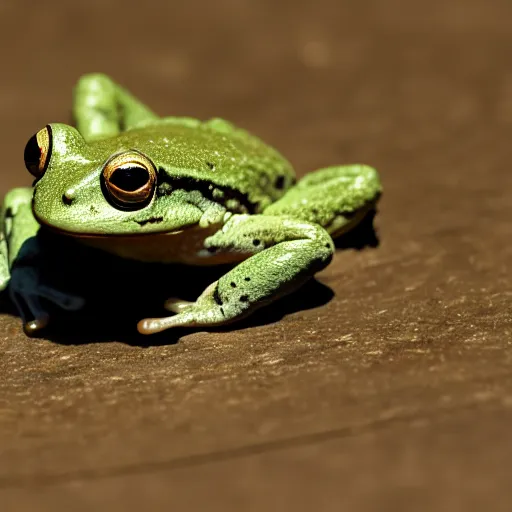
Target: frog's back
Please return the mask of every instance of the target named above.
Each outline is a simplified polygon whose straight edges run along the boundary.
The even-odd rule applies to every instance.
[[[256,137],[224,120],[216,119],[204,122],[188,118],[164,118],[158,122],[127,131],[118,136],[121,145],[120,149],[141,149],[158,165],[159,181],[168,183],[169,188],[206,188],[220,195],[241,201],[244,209],[252,213],[258,213],[271,203],[279,199],[295,180],[293,169],[289,162],[276,151]]]

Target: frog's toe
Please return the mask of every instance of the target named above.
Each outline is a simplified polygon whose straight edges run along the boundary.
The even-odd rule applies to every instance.
[[[23,323],[23,327],[24,331],[28,336],[32,336],[36,334],[47,326],[49,322],[49,315],[43,312],[40,317]]]
[[[40,283],[38,274],[35,269],[25,268],[23,269],[17,269],[13,272],[11,280],[9,284],[9,295],[16,307],[24,325],[24,330],[27,335],[34,335],[47,326],[50,320],[47,303],[49,302],[64,310],[71,311],[75,311],[80,309],[85,305],[85,300],[81,297],[63,292],[47,285]]]
[[[203,310],[194,306],[190,306],[185,312],[177,314],[173,316],[160,318],[147,318],[138,322],[137,328],[139,333],[147,335],[158,333],[171,328],[180,327],[196,327],[213,325],[217,325],[223,321],[222,317],[216,317],[216,312],[212,310],[208,311]]]
[[[156,318],[147,318],[138,322],[137,327],[139,333],[146,335],[155,334],[174,327],[187,326],[194,326],[194,322],[193,315],[184,313],[183,314],[179,314],[170,317]]]
[[[170,298],[165,301],[164,306],[165,309],[172,312],[177,314],[181,313],[194,304],[194,302],[187,301],[175,298]]]
[[[17,309],[22,319],[24,330],[27,335],[33,335],[38,331],[46,327],[49,321],[49,315],[41,303],[38,296],[32,295],[23,295],[11,289],[11,298]]]

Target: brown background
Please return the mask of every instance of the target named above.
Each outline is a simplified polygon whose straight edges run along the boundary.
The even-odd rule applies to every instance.
[[[512,5],[509,0],[309,1],[220,0],[199,2],[91,0],[87,2],[3,0],[0,4],[0,132],[2,190],[31,183],[21,158],[26,139],[47,122],[69,121],[71,87],[82,72],[106,71],[162,114],[225,117],[256,133],[288,155],[300,174],[328,164],[362,161],[380,168],[385,190],[376,224],[381,241],[379,248],[340,251],[318,280],[336,294],[317,307],[297,308],[284,318],[225,332],[191,332],[176,344],[139,346],[119,341],[75,344],[72,332],[66,343],[24,338],[18,317],[3,315],[0,324],[0,509],[5,510],[289,510],[424,510],[449,511],[510,510],[512,506],[511,238],[512,131]]]

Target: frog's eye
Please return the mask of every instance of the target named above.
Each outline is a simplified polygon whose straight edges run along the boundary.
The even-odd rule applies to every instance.
[[[153,194],[156,182],[156,171],[152,162],[142,154],[134,151],[113,156],[106,164],[103,171],[103,179],[108,198],[116,205],[126,208],[135,209],[145,206],[151,198]]]
[[[39,131],[34,135],[30,139],[26,145],[24,152],[24,159],[27,170],[36,178],[41,178],[46,170],[50,160],[52,144],[52,133],[50,125]]]

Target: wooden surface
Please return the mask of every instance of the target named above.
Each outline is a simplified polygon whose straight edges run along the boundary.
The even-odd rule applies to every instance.
[[[512,232],[512,5],[508,0],[360,1],[321,0],[308,2],[228,0],[192,2],[96,0],[84,3],[49,0],[45,2],[5,1],[0,4],[2,70],[0,80],[1,190],[31,183],[21,158],[26,139],[48,122],[69,122],[71,89],[80,73],[106,71],[162,114],[225,117],[258,134],[289,157],[300,174],[333,163],[366,162],[381,170],[385,191],[375,223],[381,244],[376,248],[339,250],[333,262],[310,287],[239,329],[215,333],[198,332],[157,341],[103,335],[93,322],[85,333],[79,328],[49,340],[26,339],[18,318],[5,314],[0,318],[0,508],[4,511],[117,510],[476,511],[510,511],[512,504],[511,238]]]

